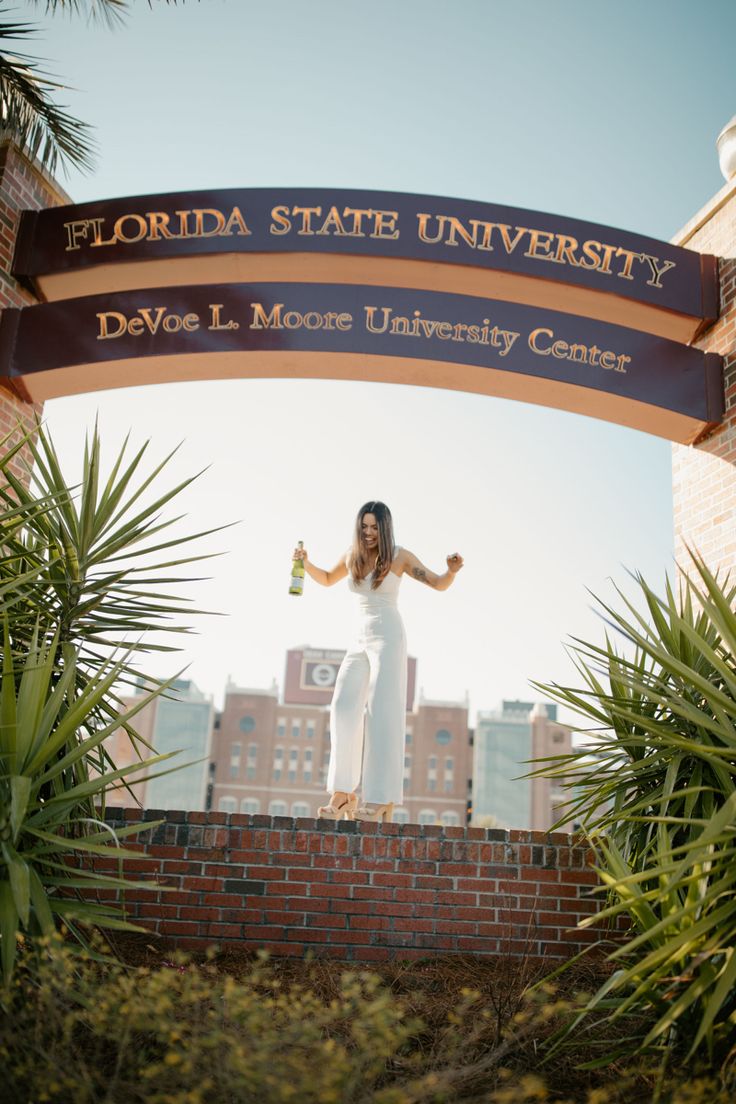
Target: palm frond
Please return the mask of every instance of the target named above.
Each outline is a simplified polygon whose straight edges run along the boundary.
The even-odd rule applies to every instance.
[[[66,168],[71,164],[85,172],[93,168],[95,145],[89,125],[77,119],[55,104],[51,96],[66,87],[40,69],[38,61],[23,54],[4,52],[0,54],[0,126],[9,133],[51,172],[55,172],[58,164]],[[1,22],[0,27],[0,41],[30,36],[36,33],[36,27],[15,22]]]

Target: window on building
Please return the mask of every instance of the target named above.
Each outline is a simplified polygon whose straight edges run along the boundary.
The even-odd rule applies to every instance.
[[[445,762],[445,774],[452,774],[454,769],[454,757],[446,757]]]
[[[409,823],[409,812],[406,808],[398,807],[393,810],[393,818],[396,823]]]
[[[242,798],[240,804],[240,809],[241,813],[254,815],[259,813],[260,807],[260,803],[258,799],[252,798]]]
[[[428,792],[432,793],[436,792],[437,786],[437,779],[431,776],[428,780],[427,786]]]
[[[411,756],[409,755],[405,755],[404,760],[404,765],[405,769],[410,769],[411,767]]]
[[[283,766],[284,748],[278,745],[274,750],[274,765]]]
[[[553,735],[553,743],[559,744],[564,742],[564,736],[562,732],[556,731]]]
[[[277,736],[281,738],[285,737],[286,733],[286,719],[283,717],[279,717],[277,720]]]
[[[299,748],[290,748],[290,759],[292,763],[298,760],[299,752]]]
[[[428,760],[428,769],[431,771],[437,769],[437,756],[430,756]]]
[[[312,720],[308,720],[306,723],[306,737],[310,739],[314,738],[315,732],[315,722]]]
[[[269,804],[268,813],[272,816],[282,816],[287,815],[287,806],[285,802],[280,800],[272,800]]]
[[[239,726],[241,730],[246,733],[252,732],[256,726],[256,720],[250,715],[245,715],[240,719]]]
[[[460,822],[458,813],[454,811],[443,811],[441,818],[442,824],[445,826],[458,826]]]
[[[313,750],[310,748],[306,748],[304,752],[304,757],[305,763],[311,763],[313,756]]]
[[[276,783],[281,780],[282,770],[278,768],[274,768],[273,773],[273,779]]]
[[[301,734],[301,719],[296,719],[292,721],[291,733],[292,739],[299,738]]]
[[[405,735],[405,741],[406,745],[412,745],[413,731],[411,727],[407,727]]]
[[[256,777],[256,768],[252,766],[247,766],[246,771],[246,778],[250,781],[254,781]]]
[[[258,750],[258,744],[254,742],[249,744],[248,749],[248,759],[253,760],[257,760]]]
[[[310,813],[309,806],[303,802],[295,802],[292,806],[292,817],[309,817]]]
[[[287,773],[287,778],[290,783],[295,783],[297,776],[297,771],[291,768]]]
[[[237,801],[235,797],[227,796],[223,796],[219,798],[218,805],[218,810],[227,813],[232,813],[236,811],[237,807]]]
[[[305,767],[303,774],[303,781],[306,783],[311,783],[312,779],[312,771]]]
[[[452,738],[452,733],[448,730],[443,728],[438,730],[435,735],[435,738],[438,743],[442,745],[446,745],[450,743]]]
[[[231,744],[230,755],[229,774],[231,779],[237,778],[240,770],[241,750],[241,746],[240,742],[234,742]]]
[[[446,776],[444,780],[444,792],[449,793],[453,792],[454,788],[454,782],[452,777],[448,777]]]
[[[437,821],[437,814],[435,809],[422,809],[419,814],[418,824],[422,825],[435,824]]]

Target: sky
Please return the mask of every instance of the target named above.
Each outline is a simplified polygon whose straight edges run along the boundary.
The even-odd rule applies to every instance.
[[[115,31],[70,16],[43,17],[44,5],[18,4],[14,15],[38,21],[41,37],[25,47],[69,85],[56,99],[94,127],[99,149],[94,172],[60,177],[73,202],[204,188],[316,186],[425,193],[503,204],[575,217],[668,240],[722,185],[714,139],[736,111],[736,71],[732,58],[736,13],[732,0],[374,0],[369,4],[345,0],[204,0],[175,5],[139,0]],[[457,550],[467,565],[445,594],[404,579],[400,601],[422,694],[429,700],[468,700],[471,711],[494,709],[503,698],[537,698],[528,681],[569,683],[574,676],[565,644],[572,636],[600,641],[604,632],[590,593],[615,601],[614,586],[631,592],[630,571],[639,571],[658,588],[673,565],[670,445],[639,432],[534,405],[429,388],[333,381],[243,380],[155,386],[58,399],[46,404],[46,420],[70,478],[79,470],[84,432],[98,419],[111,458],[128,431],[158,459],[182,443],[164,482],[207,469],[181,499],[192,531],[237,523],[201,544],[217,554],[191,592],[194,605],[221,615],[200,617],[181,657],[151,657],[146,670],[165,677],[180,667],[220,704],[227,678],[247,688],[282,683],[286,648],[305,644],[332,649],[345,646],[352,610],[345,584],[326,590],[308,579],[303,598],[287,596],[292,548],[302,538],[314,563],[331,568],[349,545],[355,512],[366,499],[383,499],[393,511],[397,540],[435,571]]]

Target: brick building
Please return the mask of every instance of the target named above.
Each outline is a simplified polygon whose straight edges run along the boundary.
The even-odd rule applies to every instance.
[[[344,652],[305,648],[291,649],[287,654],[284,696],[280,701],[278,689],[247,689],[228,683],[223,710],[213,736],[211,805],[215,810],[302,816],[314,816],[319,805],[325,804],[325,782],[330,750],[329,707],[336,673]],[[406,736],[404,804],[393,812],[398,821],[463,825],[472,763],[467,703],[424,701],[413,707],[417,660],[409,658]]]

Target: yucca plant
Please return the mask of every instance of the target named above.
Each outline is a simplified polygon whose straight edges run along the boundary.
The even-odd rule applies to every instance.
[[[0,610],[8,615],[11,649],[22,654],[34,634],[55,642],[55,662],[59,663],[64,646],[71,643],[77,655],[76,676],[77,691],[108,661],[113,651],[123,644],[128,657],[121,666],[119,682],[136,685],[143,674],[135,661],[148,652],[178,651],[178,644],[161,642],[161,631],[175,636],[190,633],[191,601],[179,592],[181,587],[197,581],[197,577],[178,575],[179,568],[209,557],[177,554],[186,545],[219,529],[169,537],[167,532],[181,520],[181,515],[162,519],[161,512],[192,483],[196,475],[157,495],[152,489],[174,455],[174,451],[145,475],[140,473],[150,442],[146,442],[128,459],[129,438],[125,439],[106,480],[102,480],[102,446],[97,426],[85,442],[81,481],[78,487],[69,486],[50,437],[42,428],[22,442],[34,461],[28,485],[14,475],[9,465],[19,448],[17,444],[0,462],[5,487],[0,482],[0,523],[3,529],[0,562]],[[110,721],[119,711],[119,698],[113,693],[104,696],[83,724],[91,732]],[[93,753],[96,770],[105,770],[106,753],[102,747]],[[135,743],[139,738],[131,727],[130,734]],[[150,638],[155,629],[159,639]]]
[[[584,688],[535,684],[539,690],[567,706],[588,722],[577,729],[588,738],[568,755],[551,758],[536,773],[557,778],[571,792],[564,815],[581,823],[593,846],[608,903],[598,918],[626,918],[632,938],[609,953],[616,972],[557,1039],[557,1046],[582,1029],[592,1012],[604,1013],[625,1028],[600,1061],[609,1062],[622,1053],[681,1048],[690,1056],[702,1053],[711,1060],[725,1061],[736,1032],[736,587],[712,574],[699,554],[691,553],[693,571],[683,579],[678,595],[668,582],[661,598],[637,575],[645,613],[620,593],[622,612],[600,602],[610,629],[602,646],[576,640],[573,651]],[[628,1036],[624,1024],[636,1024]]]
[[[161,510],[192,481],[188,479],[159,495],[151,490],[170,457],[143,476],[140,471],[147,444],[126,460],[127,439],[103,482],[101,444],[97,427],[85,445],[80,486],[68,486],[49,436],[39,427],[36,437],[26,436],[0,455],[0,596],[2,651],[0,671],[0,961],[6,982],[13,968],[17,935],[46,933],[60,921],[81,940],[88,926],[127,926],[118,907],[83,900],[81,890],[131,885],[121,877],[101,877],[93,872],[90,861],[99,853],[125,858],[119,838],[142,830],[138,825],[114,835],[101,819],[108,790],[126,785],[130,774],[162,763],[137,735],[131,721],[135,713],[171,683],[145,677],[152,689],[128,712],[122,711],[117,687],[145,676],[136,663],[149,650],[175,650],[175,645],[147,639],[153,630],[182,633],[193,612],[187,599],[176,596],[176,588],[188,580],[175,573],[181,565],[203,557],[179,555],[172,550],[202,535],[161,539],[178,518],[162,520]],[[105,738],[122,725],[137,743],[141,762],[117,770],[104,747]],[[10,466],[24,448],[35,461],[28,486],[14,475]]]

